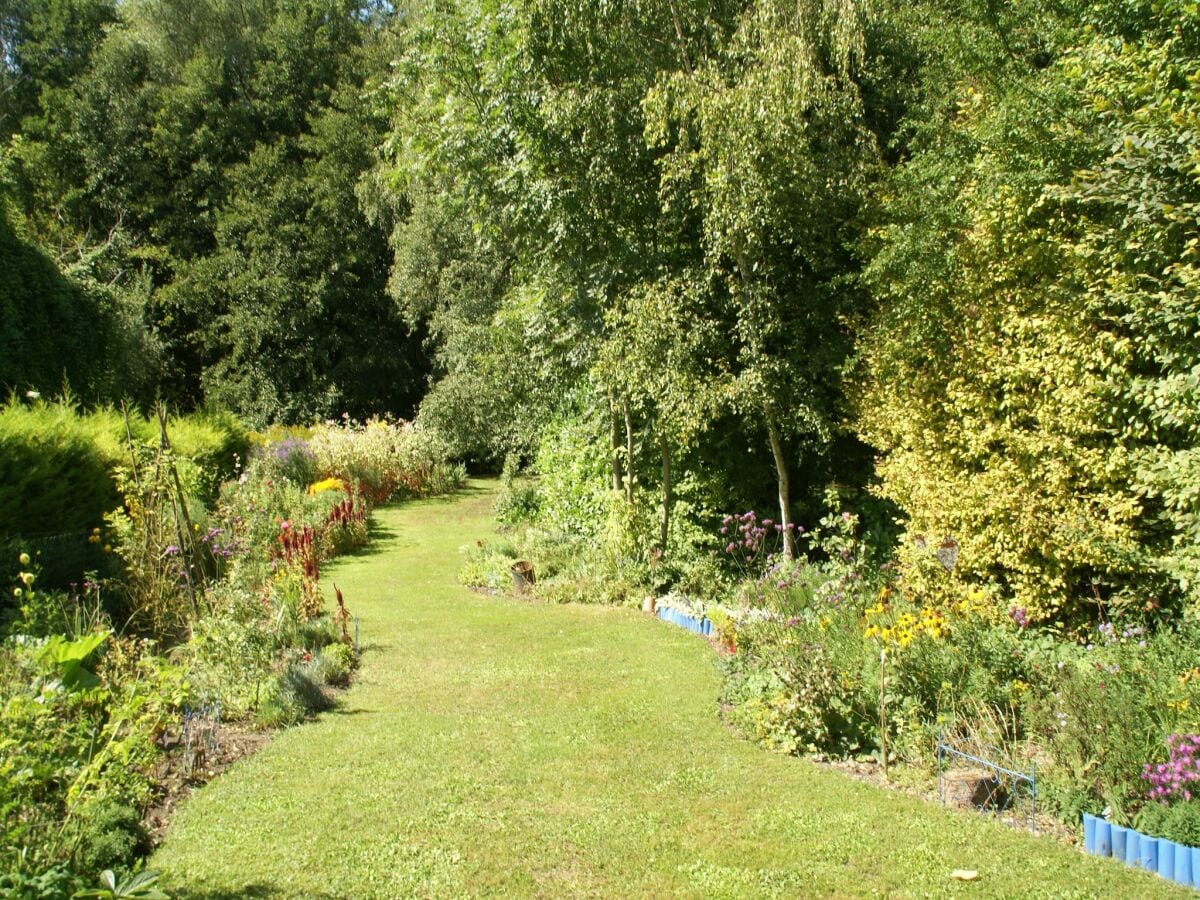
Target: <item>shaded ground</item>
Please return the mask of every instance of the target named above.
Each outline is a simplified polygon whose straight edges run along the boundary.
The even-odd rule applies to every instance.
[[[1142,896],[1172,891],[1164,881],[991,822],[876,787],[802,760],[770,754],[730,735],[716,716],[717,674],[704,640],[632,610],[582,606],[553,607],[475,594],[457,585],[458,548],[490,533],[491,487],[477,484],[454,499],[413,503],[376,511],[385,535],[373,551],[328,567],[361,623],[365,654],[357,680],[335,713],[277,735],[270,744],[200,790],[181,808],[151,866],[166,869],[172,889],[190,897],[618,896],[766,897],[887,895]],[[978,870],[977,882],[953,881],[954,869]]]

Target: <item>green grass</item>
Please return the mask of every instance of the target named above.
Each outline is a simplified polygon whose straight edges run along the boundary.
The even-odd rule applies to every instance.
[[[716,716],[717,677],[710,648],[699,638],[631,610],[584,606],[543,606],[473,594],[455,584],[461,546],[490,534],[491,485],[477,482],[457,498],[412,503],[376,511],[380,534],[371,550],[327,569],[363,626],[364,665],[338,711],[277,736],[266,748],[201,790],[182,808],[150,866],[166,869],[174,891],[194,897],[610,896],[785,897],[820,895],[1141,896],[1172,891],[1166,881],[994,823],[855,782],[806,761],[768,753],[729,734]],[[961,867],[979,871],[976,883],[952,882],[950,872]]]

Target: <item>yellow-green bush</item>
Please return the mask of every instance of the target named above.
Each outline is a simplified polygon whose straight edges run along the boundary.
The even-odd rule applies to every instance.
[[[43,551],[46,578],[51,582],[77,576],[84,570],[103,567],[102,543],[88,541],[92,529],[104,526],[104,517],[121,503],[115,476],[118,469],[130,465],[125,420],[120,412],[108,407],[83,414],[67,403],[26,403],[13,399],[0,408],[0,576],[8,574],[20,550]],[[206,502],[214,498],[221,481],[231,476],[247,445],[246,429],[228,414],[199,414],[169,420],[168,432],[187,492]],[[161,436],[156,418],[133,414],[129,421],[135,441],[148,446],[157,446]]]
[[[881,492],[906,512],[909,541],[955,539],[959,548],[956,579],[989,587],[1001,608],[1016,604],[1035,618],[1095,616],[1109,605],[1200,605],[1200,492],[1196,488],[1200,444],[1199,333],[1194,329],[1200,253],[1194,234],[1200,183],[1194,164],[1200,149],[1197,92],[1178,89],[1193,79],[1200,47],[1179,21],[1197,22],[1196,10],[1169,2],[1148,18],[1142,37],[1126,42],[1089,37],[1034,79],[1035,91],[997,84],[964,86],[922,151],[897,170],[868,278],[883,303],[863,346],[868,377],[860,403],[860,431],[880,452]],[[1047,119],[1049,107],[1078,110],[1085,119]],[[1113,104],[1112,97],[1137,97],[1136,103]]]

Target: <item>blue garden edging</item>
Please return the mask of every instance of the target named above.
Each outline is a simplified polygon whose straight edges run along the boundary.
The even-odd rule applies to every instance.
[[[1093,855],[1108,856],[1121,860],[1127,865],[1139,867],[1154,872],[1179,884],[1200,889],[1200,848],[1183,845],[1167,839],[1147,836],[1133,829],[1115,825],[1101,818],[1084,813],[1083,818],[1085,851]]]
[[[713,628],[711,621],[705,617],[698,619],[693,616],[678,611],[668,607],[659,607],[656,611],[658,618],[704,636],[711,636]]]

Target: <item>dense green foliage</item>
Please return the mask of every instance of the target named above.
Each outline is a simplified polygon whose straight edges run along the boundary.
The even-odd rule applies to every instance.
[[[3,284],[4,341],[35,337],[0,375],[0,388],[56,390],[65,382],[84,401],[151,400],[157,393],[184,407],[207,402],[229,407],[253,422],[412,410],[424,384],[422,355],[384,288],[389,273],[385,231],[368,223],[355,198],[355,183],[370,165],[386,119],[369,97],[370,83],[388,68],[376,45],[388,13],[345,0],[194,4],[87,0],[16,0],[5,4],[3,155],[0,190],[24,240],[38,278]]]
[[[1033,619],[1077,625],[1147,601],[1171,614],[1195,607],[1194,377],[1195,135],[1195,8],[1185,3],[1156,6],[1025,4],[1019,9],[838,2],[642,5],[635,21],[600,4],[567,9],[550,1],[506,4],[441,3],[394,32],[393,127],[364,192],[370,205],[397,214],[392,290],[412,321],[427,323],[438,367],[422,411],[472,457],[537,459],[549,496],[543,510],[552,526],[643,549],[643,562],[690,552],[670,540],[677,516],[705,528],[718,510],[773,505],[781,525],[816,521],[832,484],[885,542],[900,524],[902,557],[924,540],[953,542],[961,554],[947,593],[983,589],[999,612],[1023,607]],[[600,495],[624,495],[624,514]]]
[[[85,570],[112,572],[112,557],[104,551],[112,536],[105,532],[105,515],[121,503],[121,480],[131,461],[124,414],[109,407],[80,415],[69,404],[13,401],[0,408],[0,575],[6,582],[15,574],[17,554],[25,551],[42,558],[43,580],[64,589],[69,582],[80,582]],[[188,491],[200,502],[212,502],[222,481],[232,476],[248,447],[247,429],[230,415],[192,415],[172,421],[168,433],[180,475]],[[127,422],[139,453],[147,453],[161,443],[159,422],[133,412]]]
[[[1195,93],[1187,87],[1195,69],[1195,9],[1169,3],[1128,19],[1102,7],[1090,10],[1081,26],[1035,20],[1012,27],[1012,36],[1028,46],[1039,36],[1045,41],[1033,55],[1004,51],[994,67],[1005,76],[985,83],[960,71],[961,88],[940,99],[940,113],[922,123],[913,156],[895,171],[883,208],[869,280],[882,296],[879,318],[864,341],[870,378],[860,405],[864,431],[882,452],[882,491],[909,515],[909,532],[957,538],[962,546],[962,577],[999,588],[1005,597],[1041,617],[1075,613],[1095,603],[1193,602],[1193,452],[1195,336],[1183,320],[1195,316]]]
[[[818,519],[830,484],[861,510],[876,534],[949,540],[962,548],[955,579],[1044,620],[1087,621],[1109,604],[1196,605],[1199,504],[1195,490],[1195,107],[1196,11],[1189,5],[1027,3],[1011,8],[823,0],[641,4],[626,8],[536,0],[395,5],[335,0],[191,4],[81,0],[10,0],[4,5],[3,159],[4,335],[20,352],[4,357],[0,385],[21,390],[70,388],[86,402],[153,395],[230,407],[255,424],[420,408],[460,457],[496,467],[508,456],[531,464],[559,427],[589,430],[578,460],[541,452],[550,479],[586,477],[582,495],[611,491],[630,508],[617,515],[607,500],[570,527],[593,534],[620,522],[622,541],[670,559],[676,518],[705,529],[716,510],[771,505],[782,525]]]

